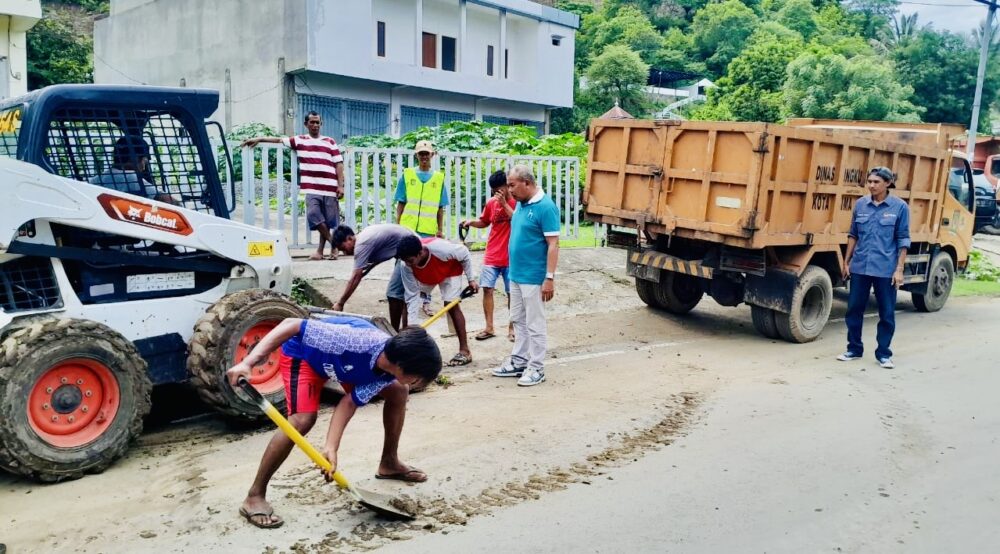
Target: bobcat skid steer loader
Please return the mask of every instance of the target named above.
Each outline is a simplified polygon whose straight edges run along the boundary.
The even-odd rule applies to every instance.
[[[257,406],[234,391],[224,379],[224,371],[248,352],[266,333],[285,317],[307,317],[307,313],[288,298],[291,287],[291,261],[283,235],[229,220],[236,194],[224,192],[204,120],[218,108],[218,93],[206,90],[124,86],[60,85],[39,90],[0,104],[0,445],[0,468],[43,481],[59,481],[102,470],[125,452],[142,427],[154,384],[189,382],[206,402],[231,417],[259,418]],[[283,386],[275,358],[255,369],[252,382],[276,404],[284,404]]]

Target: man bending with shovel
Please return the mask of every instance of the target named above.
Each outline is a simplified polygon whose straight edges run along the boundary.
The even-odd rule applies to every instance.
[[[432,237],[419,239],[416,235],[402,238],[398,245],[396,255],[405,265],[402,271],[402,281],[404,286],[408,313],[411,322],[416,320],[422,303],[420,293],[430,293],[435,286],[439,287],[446,307],[451,301],[461,298],[463,289],[461,275],[465,275],[472,293],[478,292],[479,286],[473,275],[470,253],[464,245],[453,244],[443,239]],[[460,306],[456,304],[448,313],[454,325],[459,343],[459,352],[448,362],[448,366],[462,366],[471,363],[472,359],[468,344],[465,318]]]
[[[249,378],[253,367],[261,363],[280,346],[282,350],[279,363],[284,382],[289,422],[304,436],[316,422],[321,389],[329,378],[337,379],[347,393],[339,402],[331,419],[323,453],[332,465],[327,478],[336,470],[338,448],[345,428],[357,409],[380,395],[384,400],[383,415],[385,434],[382,454],[376,477],[411,482],[426,482],[426,474],[401,462],[397,453],[410,386],[434,380],[440,372],[442,364],[441,354],[433,339],[422,328],[406,328],[393,338],[365,320],[354,317],[333,317],[322,320],[288,318],[272,329],[244,359],[227,371],[228,380],[235,388],[241,377]],[[267,446],[252,485],[239,513],[258,528],[277,528],[284,523],[266,500],[266,490],[270,479],[289,454],[295,444],[281,431],[277,431]]]

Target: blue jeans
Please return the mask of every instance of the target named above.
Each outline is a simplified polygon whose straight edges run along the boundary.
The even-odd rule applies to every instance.
[[[876,301],[878,305],[879,321],[877,328],[877,348],[875,354],[877,359],[889,358],[893,355],[890,346],[895,328],[895,309],[897,290],[892,284],[891,277],[874,277],[865,275],[851,274],[849,291],[848,308],[845,319],[848,331],[848,343],[847,350],[857,356],[861,356],[864,350],[862,340],[862,328],[864,312],[872,289],[874,289]]]

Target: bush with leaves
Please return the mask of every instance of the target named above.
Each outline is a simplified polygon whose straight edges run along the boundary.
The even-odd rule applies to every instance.
[[[231,152],[234,172],[236,177],[236,182],[242,181],[243,177],[242,150],[240,146],[243,141],[251,138],[262,137],[274,137],[281,136],[277,131],[263,123],[251,122],[234,127],[225,137]],[[286,180],[290,179],[291,171],[291,150],[283,148],[283,173]],[[276,178],[277,164],[277,153],[271,152],[269,160],[269,172],[272,179]],[[225,171],[225,158],[221,146],[216,154],[220,173]],[[254,175],[260,175],[263,167],[261,156],[257,153],[254,160]]]

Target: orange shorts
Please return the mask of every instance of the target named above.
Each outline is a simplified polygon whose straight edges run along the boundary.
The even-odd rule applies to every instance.
[[[292,358],[281,352],[279,360],[279,367],[284,383],[288,416],[299,413],[314,413],[318,411],[321,391],[327,379],[316,373],[306,361],[296,358]]]

